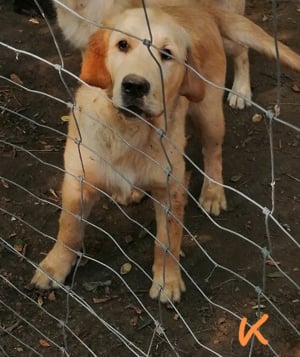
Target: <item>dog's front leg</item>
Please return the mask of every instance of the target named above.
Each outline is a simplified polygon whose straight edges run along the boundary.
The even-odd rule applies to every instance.
[[[34,285],[39,288],[46,289],[59,286],[56,282],[63,283],[70,272],[76,261],[77,253],[82,247],[82,242],[84,231],[84,224],[83,219],[87,218],[97,197],[96,190],[81,182],[76,178],[66,174],[63,182],[62,199],[62,210],[59,222],[59,231],[56,243],[52,249],[40,264],[31,282]]]
[[[183,219],[186,196],[182,188],[175,185],[170,185],[170,190],[169,195],[166,189],[153,193],[153,197],[161,203],[155,203],[156,222],[157,226],[157,232],[154,250],[153,281],[150,293],[150,298],[159,298],[161,302],[165,303],[169,299],[175,302],[180,301],[181,293],[185,291],[185,285],[182,279],[179,263],[179,257],[181,248]]]

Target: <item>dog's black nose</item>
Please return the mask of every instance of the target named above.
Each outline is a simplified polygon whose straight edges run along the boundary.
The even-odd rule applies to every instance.
[[[134,74],[130,74],[126,76],[125,76],[122,82],[122,93],[133,98],[141,98],[149,93],[150,87],[150,83],[144,78],[140,76]]]

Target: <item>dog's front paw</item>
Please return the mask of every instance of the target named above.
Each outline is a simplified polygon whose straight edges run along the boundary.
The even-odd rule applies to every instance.
[[[43,289],[48,289],[55,288],[59,287],[59,284],[63,284],[66,278],[70,272],[75,262],[76,258],[72,257],[71,259],[63,259],[59,260],[59,257],[56,257],[51,251],[43,261],[39,264],[39,268],[37,268],[33,277],[30,284],[38,288]]]
[[[166,303],[170,300],[174,302],[179,302],[181,297],[181,293],[186,291],[185,283],[182,279],[181,274],[179,267],[177,269],[171,272],[169,271],[163,272],[162,270],[160,273],[154,274],[153,282],[149,293],[151,298],[155,299],[159,298],[162,303]]]
[[[210,183],[204,182],[199,200],[200,203],[205,210],[209,213],[215,215],[213,216],[217,216],[220,214],[221,210],[226,210],[227,206],[226,198],[225,196],[224,189],[222,186],[212,183]]]

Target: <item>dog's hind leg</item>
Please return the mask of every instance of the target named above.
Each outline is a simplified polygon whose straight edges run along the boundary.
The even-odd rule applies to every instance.
[[[222,209],[226,209],[227,205],[223,186],[222,167],[222,147],[225,130],[225,126],[222,103],[223,91],[209,85],[206,90],[206,94],[204,99],[201,103],[193,104],[192,109],[192,116],[200,132],[201,137],[204,167],[204,172],[209,177],[204,177],[204,180],[199,200],[200,203],[207,212],[217,216]]]
[[[248,54],[248,50],[247,48],[234,43],[230,41],[224,40],[225,47],[226,49],[226,53],[233,58],[234,68],[234,77],[232,89],[233,91],[228,94],[227,100],[229,104],[232,108],[243,109],[247,106],[251,105],[250,101],[252,96],[250,80],[250,67]],[[241,96],[237,95],[240,94]]]

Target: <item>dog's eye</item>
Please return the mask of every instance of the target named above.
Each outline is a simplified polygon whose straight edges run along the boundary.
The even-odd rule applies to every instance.
[[[118,47],[121,52],[127,52],[127,51],[129,47],[129,45],[127,41],[126,40],[122,40],[118,42]]]
[[[172,54],[171,50],[167,49],[162,49],[161,55],[161,59],[164,61],[171,60],[172,58]]]

